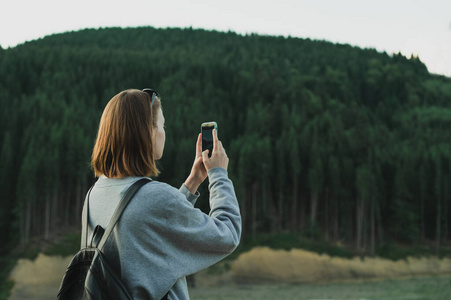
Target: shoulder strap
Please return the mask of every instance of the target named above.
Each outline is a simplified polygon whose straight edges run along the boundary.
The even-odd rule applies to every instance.
[[[82,224],[86,225],[85,226],[85,230],[82,230],[81,237],[81,249],[86,248],[87,244],[87,240],[88,226],[89,226],[88,221],[88,214],[89,196],[94,185],[93,184],[86,195],[85,200],[83,207],[82,214]]]
[[[130,186],[124,195],[116,209],[101,239],[97,248],[101,250],[112,231],[128,204],[135,194],[142,186],[151,181],[151,179],[147,178],[143,178],[134,183],[132,186]]]

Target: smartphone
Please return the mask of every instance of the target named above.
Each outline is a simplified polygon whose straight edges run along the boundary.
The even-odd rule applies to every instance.
[[[209,151],[208,156],[211,157],[213,150],[213,137],[212,130],[215,129],[217,133],[217,131],[218,127],[216,122],[204,122],[206,123],[202,123],[201,127],[202,143],[202,152],[208,149]]]

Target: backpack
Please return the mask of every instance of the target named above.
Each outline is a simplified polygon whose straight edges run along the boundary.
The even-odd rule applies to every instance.
[[[105,243],[126,207],[138,190],[145,184],[152,180],[145,178],[139,180],[129,187],[117,207],[105,231],[99,224],[95,227],[92,239],[88,247],[86,241],[88,226],[89,196],[93,187],[88,192],[85,200],[86,204],[83,209],[82,220],[86,227],[86,231],[82,232],[82,240],[81,250],[74,256],[69,265],[63,278],[57,297],[58,300],[115,300],[127,300],[132,298],[129,292],[122,282],[120,277],[108,262],[106,257],[102,250]],[[163,299],[167,299],[168,292]]]

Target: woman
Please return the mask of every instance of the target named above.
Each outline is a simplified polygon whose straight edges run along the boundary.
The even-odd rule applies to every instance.
[[[189,176],[179,190],[158,181],[149,182],[138,191],[127,207],[103,249],[110,262],[120,273],[123,281],[134,299],[161,299],[169,290],[168,299],[189,299],[188,290],[185,276],[195,273],[221,260],[233,251],[239,243],[241,232],[241,217],[232,182],[228,179],[227,170],[229,160],[221,143],[214,132],[214,148],[210,159],[207,150],[201,153],[201,137],[199,133],[196,146],[196,157]],[[106,106],[101,118],[97,138],[92,155],[92,166],[98,179],[90,194],[88,242],[92,236],[92,230],[97,224],[106,227],[125,190],[135,182],[144,177],[155,176],[159,173],[154,162],[162,157],[165,143],[164,117],[159,96],[156,92],[150,89],[140,90],[125,90],[113,97]],[[199,196],[197,188],[209,176],[210,212],[207,216],[193,206]]]

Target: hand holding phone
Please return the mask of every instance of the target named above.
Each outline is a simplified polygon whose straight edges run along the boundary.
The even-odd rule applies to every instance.
[[[216,122],[204,122],[206,123],[202,123],[201,127],[202,141],[202,152],[206,151],[204,150],[209,150],[208,157],[211,157],[213,150],[213,145],[214,147],[213,140],[213,129],[217,130],[218,127]]]
[[[207,171],[212,168],[219,167],[223,168],[227,170],[229,160],[220,140],[218,139],[217,132],[217,126],[216,122],[208,122],[202,124],[201,128],[202,138],[202,156],[204,165]],[[208,151],[208,156],[207,153],[207,149]]]
[[[190,174],[186,180],[184,184],[189,189],[191,193],[195,194],[198,188],[207,177],[207,171],[203,163],[202,150],[202,145],[201,134],[199,134],[197,139],[196,146],[196,153],[193,165]]]

